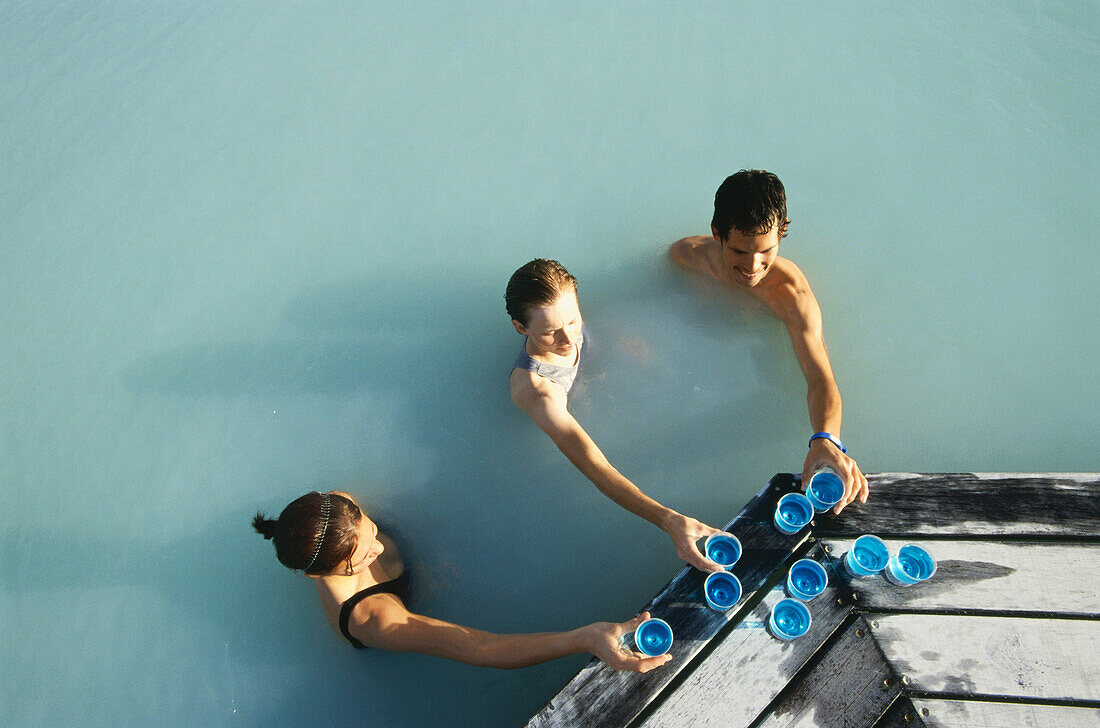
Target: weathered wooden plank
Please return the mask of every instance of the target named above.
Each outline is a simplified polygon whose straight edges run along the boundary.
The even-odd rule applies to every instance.
[[[825,592],[809,603],[812,620],[810,632],[797,640],[786,642],[770,637],[765,627],[772,608],[784,595],[780,587],[768,593],[749,615],[730,631],[700,665],[669,695],[662,695],[663,702],[641,723],[642,728],[723,727],[748,725],[761,713],[842,623],[852,608],[845,603],[840,603],[844,585],[834,575],[830,575],[830,582]],[[823,560],[824,555],[819,545],[809,552],[808,557]]]
[[[709,608],[702,597],[701,586],[705,574],[686,566],[658,594],[645,608],[669,623],[674,632],[673,659],[668,665],[643,675],[618,672],[593,659],[538,713],[526,725],[530,728],[568,727],[584,725],[588,728],[618,728],[632,721],[658,693],[676,676],[736,612],[721,613]],[[808,528],[790,537],[777,531],[771,523],[777,497],[797,489],[792,475],[776,475],[725,528],[742,541],[743,555],[734,569],[743,586],[743,602],[749,600],[777,567],[808,539]]]
[[[871,634],[862,617],[849,624],[815,666],[803,675],[791,693],[778,703],[757,726],[763,727],[864,728],[875,724],[901,692],[900,683]]]
[[[852,539],[821,541],[835,559],[838,570],[855,595],[857,603],[864,608],[903,609],[909,611],[956,610],[1037,612],[1083,616],[1100,614],[1100,595],[1097,590],[1100,567],[1100,545],[1084,542],[1065,544],[983,542],[931,540],[922,543],[937,560],[938,570],[930,581],[908,587],[895,586],[881,576],[861,579],[848,577],[839,561],[852,544]],[[885,540],[892,553],[909,540]]]
[[[903,694],[898,696],[878,722],[874,724],[873,728],[925,728],[926,724],[910,699],[907,695]]]
[[[898,673],[908,680],[907,687],[917,692],[944,693],[953,696],[992,696],[1068,700],[1100,700],[1100,622],[1091,620],[913,614],[885,614],[870,612],[865,615],[881,648]]]
[[[882,536],[898,536],[909,534],[1093,537],[1100,537],[1100,474],[910,474],[888,473],[868,476],[870,491],[869,503],[849,506],[840,515],[822,514],[816,520],[815,535],[835,537],[872,533]]]
[[[979,701],[967,701],[912,698],[912,702],[919,716],[928,728],[1053,728],[1095,728],[1100,725],[1100,709],[1095,708],[1042,705],[1023,703],[998,703]]]

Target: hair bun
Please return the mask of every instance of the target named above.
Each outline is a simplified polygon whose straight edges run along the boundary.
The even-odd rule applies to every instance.
[[[267,540],[271,540],[275,536],[278,521],[267,519],[262,512],[257,512],[256,516],[252,519],[252,527]]]

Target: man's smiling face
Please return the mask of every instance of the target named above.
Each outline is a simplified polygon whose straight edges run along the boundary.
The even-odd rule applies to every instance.
[[[749,288],[759,285],[770,270],[778,253],[781,227],[775,223],[766,233],[744,233],[733,227],[725,241],[719,238],[716,230],[712,228],[715,238],[719,240],[722,248],[722,257],[728,281]]]

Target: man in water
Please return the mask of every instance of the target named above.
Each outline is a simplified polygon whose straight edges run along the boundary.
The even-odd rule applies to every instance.
[[[741,170],[724,181],[717,191],[710,236],[694,236],[679,240],[671,245],[669,253],[674,262],[743,290],[764,303],[786,326],[798,360],[807,381],[809,417],[813,432],[802,471],[802,481],[804,488],[814,471],[823,467],[833,468],[844,482],[845,494],[833,510],[838,514],[855,499],[865,503],[869,492],[867,480],[840,440],[842,405],[823,337],[821,311],[804,274],[792,261],[778,256],[778,247],[789,226],[784,187],[776,175],[760,170]]]
[[[583,324],[578,304],[576,279],[556,260],[536,259],[516,270],[509,281],[505,295],[506,307],[516,331],[524,337],[524,345],[510,375],[510,391],[513,401],[548,435],[567,458],[611,500],[668,533],[680,558],[703,571],[720,571],[723,567],[701,554],[696,542],[718,530],[666,507],[648,496],[613,466],[592,439],[567,409],[568,397],[578,370],[583,339]]]

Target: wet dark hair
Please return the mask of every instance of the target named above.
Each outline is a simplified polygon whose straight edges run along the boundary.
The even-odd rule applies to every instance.
[[[328,520],[326,525],[324,515],[326,494],[311,492],[291,502],[274,521],[267,519],[261,511],[252,520],[252,527],[266,539],[273,540],[279,561],[289,568],[304,571],[309,574],[324,574],[332,571],[342,562],[346,562],[346,569],[350,572],[352,555],[358,543],[358,529],[363,513],[353,501],[336,494],[328,494]]]
[[[566,290],[566,285],[571,286],[573,291],[577,291],[577,281],[560,263],[554,260],[538,258],[533,260],[516,270],[509,280],[504,297],[508,314],[522,325],[527,326],[530,309],[550,305]]]
[[[762,170],[741,170],[726,179],[716,191],[712,224],[721,240],[726,241],[733,228],[744,234],[766,234],[778,223],[781,238],[786,236],[786,228],[790,221],[787,217],[786,199],[784,187],[776,175]]]

